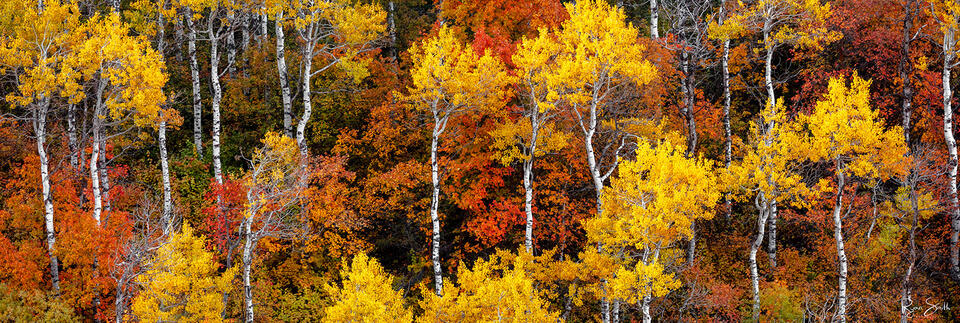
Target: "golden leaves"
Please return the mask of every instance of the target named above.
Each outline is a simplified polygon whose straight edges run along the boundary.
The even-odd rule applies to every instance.
[[[237,267],[227,269],[223,274],[217,274],[219,265],[216,261],[213,253],[205,249],[205,237],[194,235],[194,230],[185,223],[181,232],[173,234],[168,241],[159,248],[153,259],[152,267],[142,275],[137,277],[137,281],[144,285],[144,289],[134,298],[132,305],[133,316],[142,321],[161,321],[202,322],[219,320],[224,306],[221,297],[223,292],[229,289],[232,281],[237,272]]]
[[[370,258],[364,253],[359,253],[353,259],[351,265],[344,264],[345,269],[343,287],[327,285],[326,289],[334,303],[325,308],[324,322],[412,322],[412,313],[403,306],[402,292],[392,289],[394,278],[386,272],[376,259]]]
[[[470,47],[457,40],[452,30],[446,27],[441,27],[436,36],[431,37],[421,44],[415,44],[410,48],[411,60],[415,63],[410,72],[414,87],[409,88],[409,95],[404,98],[415,103],[418,109],[435,112],[452,111],[467,108],[495,109],[503,106],[510,94],[507,85],[514,82],[514,77],[508,74],[502,62],[487,52],[481,56]]]

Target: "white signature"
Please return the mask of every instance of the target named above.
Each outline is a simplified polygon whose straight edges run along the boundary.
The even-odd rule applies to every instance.
[[[924,298],[924,304],[913,305],[913,298],[908,298],[909,303],[904,305],[902,309],[906,312],[908,317],[912,317],[915,312],[920,312],[922,316],[929,316],[935,313],[942,311],[946,311],[950,310],[950,305],[945,302],[940,303],[936,303],[932,302],[929,298]]]

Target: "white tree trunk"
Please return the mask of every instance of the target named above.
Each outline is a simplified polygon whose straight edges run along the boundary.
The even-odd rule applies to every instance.
[[[658,28],[659,22],[659,10],[657,0],[650,0],[650,28],[651,38],[655,40],[659,39],[659,32]]]
[[[952,274],[955,279],[960,279],[960,234],[960,212],[958,200],[957,182],[958,164],[958,158],[956,142],[953,129],[952,92],[951,75],[954,56],[954,47],[955,43],[954,36],[955,31],[948,27],[944,33],[943,44],[944,60],[942,76],[942,81],[944,120],[944,135],[949,155],[948,170],[949,174],[948,189],[950,200],[951,229],[950,242],[950,263]]]
[[[724,143],[724,159],[725,167],[729,168],[732,158],[732,135],[730,119],[731,95],[729,83],[730,79],[729,70],[729,56],[730,40],[725,40],[723,44],[723,53],[721,62],[722,68],[722,75],[724,102],[723,111]],[[732,215],[732,204],[729,195],[725,195],[725,211],[728,218]]]
[[[443,132],[446,124],[447,115],[442,117],[438,114],[436,106],[434,109],[434,128],[432,133],[431,148],[431,180],[432,186],[431,207],[430,212],[432,224],[432,233],[431,256],[433,267],[435,283],[435,291],[438,296],[442,296],[442,289],[443,285],[442,276],[442,269],[440,261],[440,232],[441,228],[438,211],[439,206],[440,180],[440,174],[438,157],[438,153],[440,136]]]
[[[56,234],[54,224],[54,210],[51,186],[51,182],[49,174],[49,162],[46,150],[46,120],[49,109],[49,99],[45,97],[40,99],[40,101],[34,111],[35,115],[34,124],[35,135],[37,136],[37,150],[40,161],[40,170],[42,189],[42,196],[44,207],[44,214],[46,241],[49,255],[51,280],[53,292],[57,295],[60,293],[59,284],[59,266],[55,248],[56,240]]]
[[[165,232],[171,232],[172,220],[172,204],[170,176],[168,158],[168,154],[166,140],[166,128],[167,124],[166,120],[161,120],[158,131],[158,141],[161,167],[163,198],[163,223]]]
[[[243,259],[243,278],[244,304],[245,322],[254,322],[254,309],[252,293],[251,275],[252,267],[253,239],[251,230],[252,228],[251,224],[252,220],[249,215],[244,222],[244,230],[246,238],[244,244],[242,259]]]
[[[222,93],[220,81],[219,62],[219,40],[214,29],[213,23],[214,19],[210,19],[208,25],[208,30],[210,33],[210,73],[212,96],[211,103],[213,119],[212,140],[212,153],[215,179],[218,184],[223,184],[221,159],[221,120],[220,105],[222,97]]]
[[[835,237],[838,256],[838,288],[837,321],[846,323],[847,287],[848,265],[845,250],[842,229],[842,225],[841,210],[843,206],[843,190],[845,182],[845,178],[839,160],[835,163],[837,170],[837,193],[833,213]]]
[[[186,21],[188,52],[190,63],[192,91],[193,115],[194,124],[193,127],[193,140],[197,156],[203,157],[202,138],[202,114],[201,95],[199,69],[197,58],[196,39],[196,32],[193,25],[192,16],[192,11],[187,9],[185,22]]]
[[[283,108],[283,125],[284,133],[289,137],[293,137],[292,118],[292,113],[291,92],[287,78],[287,67],[285,57],[285,39],[283,27],[283,12],[279,10],[276,16],[276,23],[275,27],[276,39],[276,58]]]
[[[758,207],[757,234],[750,246],[748,262],[751,278],[752,300],[752,317],[754,321],[758,321],[759,317],[760,305],[759,277],[757,259],[757,254],[762,244],[765,233],[766,223],[770,213],[770,203],[765,194],[761,192],[758,198],[757,209]]]
[[[100,162],[101,146],[103,131],[103,124],[104,110],[102,96],[106,84],[102,81],[98,84],[98,88],[92,123],[92,131],[93,141],[91,145],[91,156],[89,162],[89,169],[91,178],[92,192],[94,205],[92,215],[99,229],[101,225],[101,215],[103,207],[103,202],[101,188],[101,182],[99,166]]]
[[[533,254],[532,244],[533,236],[533,213],[532,209],[533,203],[533,170],[535,154],[537,147],[537,142],[539,134],[540,122],[539,108],[535,104],[534,111],[531,111],[531,138],[527,148],[528,157],[524,160],[523,171],[523,183],[525,195],[524,198],[524,209],[526,217],[525,238],[525,246],[527,253]]]
[[[296,134],[296,140],[302,157],[308,156],[308,151],[305,136],[305,130],[311,116],[312,110],[312,100],[311,89],[313,48],[313,44],[307,44],[304,48],[304,53],[303,58],[304,66],[302,78],[303,96],[302,94],[303,106],[303,113],[297,125]]]

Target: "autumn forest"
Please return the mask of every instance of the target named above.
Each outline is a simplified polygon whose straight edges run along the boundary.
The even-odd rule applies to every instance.
[[[0,320],[12,322],[503,322],[770,322],[940,322],[960,320],[960,210],[953,70],[960,65],[960,0],[4,0],[0,2]]]

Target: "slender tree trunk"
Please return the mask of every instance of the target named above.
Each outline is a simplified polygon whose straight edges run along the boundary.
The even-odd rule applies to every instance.
[[[953,130],[952,92],[951,75],[954,56],[954,30],[948,27],[944,33],[943,45],[944,59],[942,78],[944,121],[944,135],[949,155],[948,169],[949,175],[948,188],[950,199],[951,230],[950,263],[952,275],[955,279],[960,279],[960,244],[960,209],[958,209],[958,195],[957,184],[958,162],[957,148]]]
[[[161,175],[163,194],[163,208],[162,219],[164,227],[164,232],[169,234],[172,230],[172,203],[170,178],[169,171],[168,154],[166,142],[167,121],[165,110],[160,110],[160,123],[158,127],[158,142],[161,167]],[[165,47],[165,18],[161,9],[158,18],[158,27],[157,50],[163,60]],[[166,0],[162,0],[159,8],[166,9]]]
[[[245,322],[254,322],[254,309],[252,293],[251,275],[253,250],[253,246],[252,219],[248,214],[244,221],[244,226],[245,238],[242,258],[244,302]]]
[[[777,267],[777,231],[778,209],[778,204],[776,200],[772,200],[770,205],[771,213],[768,219],[767,247],[768,257],[770,262],[771,268]]]
[[[104,131],[100,138],[100,150],[102,154],[100,161],[100,181],[101,181],[104,210],[108,212],[104,216],[104,222],[108,222],[109,217],[112,210],[112,201],[110,197],[111,185],[109,174],[109,165],[108,167],[109,159],[107,152],[108,152],[106,143],[107,139],[105,128],[102,128],[101,131]]]
[[[276,23],[275,27],[276,39],[276,58],[283,108],[283,127],[285,135],[289,137],[293,137],[292,118],[292,113],[291,92],[287,78],[287,67],[285,57],[285,39],[283,27],[283,11],[278,11],[276,15]]]
[[[304,69],[302,77],[302,84],[303,92],[302,96],[303,104],[303,113],[297,125],[296,134],[297,143],[302,157],[308,156],[308,148],[306,143],[305,134],[306,126],[310,119],[312,111],[312,100],[311,89],[313,48],[313,44],[307,44],[304,48],[304,53],[303,57]]]
[[[902,106],[901,110],[902,116],[902,126],[905,143],[910,147],[910,142],[912,106],[912,102],[914,95],[914,91],[911,76],[912,63],[910,57],[910,52],[912,40],[913,20],[913,0],[905,0],[904,5],[905,15],[904,15],[902,36],[901,49],[901,57],[898,68],[901,79],[903,83],[902,94]]]
[[[911,289],[910,282],[917,258],[917,250],[915,238],[919,219],[919,206],[917,202],[917,197],[913,186],[911,185],[910,199],[911,201],[911,224],[908,237],[908,260],[909,262],[905,271],[901,286],[900,313],[900,323],[906,323],[910,321],[910,311],[909,307],[912,303],[911,298]]]
[[[724,101],[723,112],[724,142],[724,158],[725,168],[729,168],[732,158],[732,140],[730,118],[731,96],[730,88],[729,84],[730,80],[729,69],[729,58],[730,40],[726,38],[723,42],[723,50],[721,59],[722,75],[722,81]],[[729,195],[725,194],[725,210],[727,218],[731,217],[732,209],[732,204]],[[725,0],[720,6],[720,14],[721,24],[723,23],[725,6]]]
[[[763,35],[764,41],[766,45],[764,70],[765,80],[764,78],[767,95],[768,103],[771,107],[776,107],[776,99],[774,89],[774,85],[772,73],[772,63],[774,48],[771,41],[767,23],[765,23]]]
[[[443,285],[442,276],[442,269],[440,261],[440,233],[441,227],[438,213],[440,188],[440,174],[438,157],[438,153],[440,136],[444,130],[448,116],[441,117],[438,113],[436,108],[434,108],[434,126],[431,143],[431,175],[432,191],[431,204],[432,240],[431,257],[433,265],[435,284],[435,291],[438,296],[442,296],[442,289]]]
[[[749,266],[751,278],[752,298],[752,317],[754,321],[759,321],[760,303],[759,276],[758,270],[757,257],[758,251],[762,245],[762,242],[764,237],[767,220],[770,214],[770,201],[762,191],[757,200],[758,215],[757,224],[757,234],[750,246],[749,259]]]
[[[91,156],[89,162],[89,169],[90,173],[94,206],[92,211],[92,215],[96,223],[98,229],[101,225],[101,216],[103,208],[103,201],[102,197],[100,171],[99,167],[100,161],[102,134],[103,136],[103,122],[102,117],[105,117],[103,113],[103,107],[102,94],[104,90],[105,84],[102,80],[98,86],[97,98],[94,109],[94,114],[92,118],[92,135]]]
[[[765,76],[765,86],[767,94],[768,102],[772,109],[776,109],[776,98],[774,88],[774,82],[772,72],[772,65],[773,55],[775,47],[771,38],[770,31],[770,23],[768,20],[764,22],[763,33],[764,43],[766,47],[764,70]],[[771,199],[769,219],[770,231],[768,241],[768,248],[771,265],[776,265],[776,222],[778,218],[777,202],[776,199]],[[767,130],[773,127],[772,121],[765,121]]]
[[[596,156],[595,150],[593,146],[593,141],[596,130],[598,113],[598,109],[595,98],[594,102],[590,105],[590,109],[586,127],[584,129],[584,138],[585,148],[589,171],[595,188],[596,199],[597,217],[602,216],[603,207],[602,203],[603,179]],[[610,300],[603,296],[600,303],[602,322],[607,323],[611,321],[611,311]],[[608,288],[605,279],[601,283],[605,291]],[[598,251],[602,248],[598,243]]]
[[[394,58],[396,62],[398,51],[396,33],[395,17],[396,15],[395,4],[394,0],[390,0],[388,3],[388,28],[390,43],[389,47],[390,49],[390,56]]]
[[[845,176],[841,168],[842,166],[838,160],[835,164],[837,175],[837,192],[835,204],[833,212],[835,237],[838,255],[839,274],[838,277],[838,292],[837,319],[841,322],[846,322],[847,289],[848,263],[845,251],[842,229],[842,222],[841,213],[843,205],[843,192],[845,181]]]
[[[67,117],[68,129],[68,143],[70,151],[70,165],[75,170],[79,169],[79,146],[76,121],[76,105],[72,103],[68,103]]]
[[[40,170],[42,189],[42,196],[44,207],[44,216],[46,240],[50,262],[49,266],[51,277],[52,288],[55,294],[59,296],[60,291],[59,286],[59,268],[58,259],[55,246],[56,242],[56,234],[54,224],[55,209],[54,211],[50,176],[49,173],[49,162],[46,150],[46,120],[49,109],[50,98],[43,97],[40,101],[35,109],[34,130],[37,137],[37,150],[40,161]]]
[[[214,19],[208,19],[208,30],[210,34],[210,73],[212,96],[211,103],[213,119],[212,140],[212,153],[215,179],[221,186],[223,183],[221,159],[221,118],[220,105],[222,97],[222,91],[220,82],[219,59],[219,41],[214,24]],[[218,195],[218,203],[220,198]]]
[[[172,202],[170,176],[166,138],[166,128],[167,124],[166,120],[161,120],[158,131],[158,142],[160,153],[161,170],[163,193],[163,222],[165,228],[164,230],[169,233],[173,223],[172,214]]]
[[[188,53],[190,64],[192,87],[193,118],[194,122],[193,129],[193,141],[198,158],[203,156],[202,135],[202,112],[199,68],[197,59],[196,38],[196,32],[193,25],[192,16],[192,11],[187,8],[185,21],[186,23],[187,35]]]
[[[226,55],[226,70],[228,75],[233,75],[235,68],[236,56],[237,52],[236,35],[236,31],[234,27],[236,23],[236,14],[233,10],[228,8],[226,18],[226,26],[221,26],[221,28],[226,28],[225,39],[226,43],[225,43],[227,52]]]
[[[650,305],[652,301],[652,296],[649,291],[644,293],[642,298],[641,305],[641,309],[642,319],[644,323],[648,323],[652,322],[652,317],[650,313]],[[652,260],[645,255],[643,261],[646,265],[650,265],[657,262],[659,258],[660,250],[659,246],[654,251],[652,256]],[[652,287],[649,283],[647,286],[648,290]]]
[[[695,97],[694,77],[691,65],[691,59],[689,53],[684,50],[681,55],[681,61],[683,76],[681,83],[682,93],[684,97],[684,102],[681,109],[681,114],[685,121],[687,128],[687,147],[686,156],[689,158],[694,158],[696,153],[698,137],[694,115]],[[690,223],[691,234],[687,248],[687,264],[692,265],[695,259],[697,239],[696,236],[696,222],[695,220]]]
[[[650,6],[650,30],[651,38],[655,40],[659,39],[659,27],[658,29],[659,21],[659,10],[657,0],[650,0],[649,4]]]
[[[524,209],[526,217],[525,238],[525,247],[527,252],[533,254],[533,248],[532,242],[533,238],[533,229],[534,221],[532,208],[533,204],[533,171],[534,161],[541,120],[540,119],[539,107],[534,103],[534,111],[531,111],[531,137],[527,151],[528,156],[523,165],[523,183],[525,195],[524,198]]]

